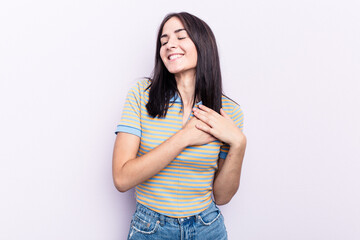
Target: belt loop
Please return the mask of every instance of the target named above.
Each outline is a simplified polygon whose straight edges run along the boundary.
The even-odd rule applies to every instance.
[[[165,223],[165,219],[164,215],[160,214],[160,225],[163,227]]]

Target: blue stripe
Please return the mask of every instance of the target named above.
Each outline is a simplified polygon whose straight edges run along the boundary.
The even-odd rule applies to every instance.
[[[217,158],[218,154],[211,154],[211,156],[205,156],[207,155],[201,156],[192,156],[188,154],[186,154],[180,153],[176,158],[176,159],[180,159],[188,161],[192,160],[196,161],[200,159],[205,160],[215,160],[213,159],[217,160]],[[185,159],[185,157],[189,158],[190,157],[194,159]],[[198,152],[197,154],[199,154]]]
[[[161,131],[167,133],[171,133],[173,134],[177,132],[173,130],[180,130],[178,129],[169,130],[161,129],[163,130],[153,129],[149,128],[148,126],[143,124],[143,131],[146,132],[146,130],[151,131],[156,131],[154,132],[159,131]]]
[[[204,184],[210,181],[212,181],[213,177],[202,178],[198,178],[194,177],[190,178],[189,177],[173,175],[169,174],[160,174],[162,175],[157,175],[152,178],[152,179],[162,181],[174,182],[181,183],[202,184]],[[164,179],[163,177],[176,178],[174,179]],[[200,181],[202,182],[197,182]]]
[[[118,125],[116,129],[115,133],[122,132],[129,133],[135,135],[139,137],[141,137],[141,132],[140,130],[130,126]]]
[[[158,186],[151,186],[152,187],[169,186],[173,188],[173,187],[178,185],[176,185],[176,181],[173,183],[167,183],[151,182],[146,181],[142,184],[146,185],[147,184],[154,184]],[[179,185],[179,187],[183,187],[190,188],[192,192],[193,191],[198,189],[200,190],[204,190],[210,187],[208,186],[198,186],[200,185],[195,186],[191,186]],[[181,190],[177,189],[179,190],[177,191],[183,191]],[[149,186],[150,188],[150,185],[148,185]],[[188,188],[187,190],[189,190]]]
[[[154,127],[158,127],[166,129],[166,128],[175,129],[179,129],[180,126],[180,129],[182,125],[181,123],[177,123],[167,122],[163,121],[165,122],[160,122],[154,123],[154,124],[146,122],[145,124],[145,122],[142,124],[148,127],[152,126]],[[164,124],[172,125],[174,126],[164,126]],[[150,120],[150,122],[154,121],[152,120]],[[149,121],[149,120],[145,120],[148,121]]]
[[[149,191],[155,194],[157,193],[168,194],[176,194],[167,190],[163,188],[155,187],[151,187],[151,190],[144,188],[141,183],[140,185],[137,186],[137,188],[139,188],[143,190]],[[182,190],[184,189],[180,190],[182,191],[176,192],[177,195],[182,196],[189,196],[193,195],[194,190]],[[198,194],[202,193],[203,192],[207,192],[204,195],[204,196],[210,192],[206,189],[200,190]]]
[[[167,174],[175,173],[176,174],[188,175],[191,176],[201,173],[201,176],[209,176],[211,178],[213,177],[213,173],[202,174],[204,173],[201,171],[193,171],[193,173],[186,173],[181,171],[189,171],[191,170],[187,170],[176,168],[178,169],[174,169],[171,171],[172,169],[170,169],[167,167],[161,171],[161,175],[159,176],[168,176]],[[200,178],[198,179],[202,179],[204,178]],[[172,174],[171,176],[173,176]],[[204,179],[206,179],[205,177]]]
[[[185,166],[183,165],[174,163],[176,162],[171,162],[166,168],[167,169],[172,169],[176,170],[181,168],[179,167],[185,167]],[[207,167],[196,167],[198,171],[206,172],[207,171],[209,172],[210,171],[214,168],[210,167],[211,168]],[[190,169],[185,169],[183,170],[190,171],[195,171]],[[191,166],[187,166],[186,167],[194,168],[195,168]]]
[[[226,159],[228,153],[226,152],[221,151],[219,155],[219,158]]]

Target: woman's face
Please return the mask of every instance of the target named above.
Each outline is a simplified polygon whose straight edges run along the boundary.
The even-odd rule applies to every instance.
[[[170,73],[177,74],[190,73],[195,75],[197,62],[197,51],[195,45],[188,35],[181,21],[176,17],[171,17],[165,24],[163,28],[160,40],[161,44],[160,52],[160,56],[164,64]]]

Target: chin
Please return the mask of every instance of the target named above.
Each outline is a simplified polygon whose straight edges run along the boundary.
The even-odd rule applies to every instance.
[[[169,72],[173,74],[181,73],[183,71],[180,69],[168,69]]]

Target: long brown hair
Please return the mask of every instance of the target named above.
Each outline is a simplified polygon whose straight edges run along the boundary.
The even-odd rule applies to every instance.
[[[153,117],[165,117],[168,109],[170,100],[176,93],[180,94],[178,90],[174,74],[170,73],[165,66],[160,56],[160,52],[161,44],[160,39],[164,25],[170,18],[175,17],[179,18],[182,23],[190,38],[194,42],[198,54],[197,58],[195,92],[193,102],[194,104],[196,99],[201,100],[203,104],[219,113],[222,106],[222,80],[217,46],[214,34],[208,25],[204,21],[193,15],[186,12],[172,13],[165,16],[159,28],[157,39],[155,59],[155,64],[152,76],[149,80],[151,81],[149,93],[149,100],[146,106],[149,115]]]

